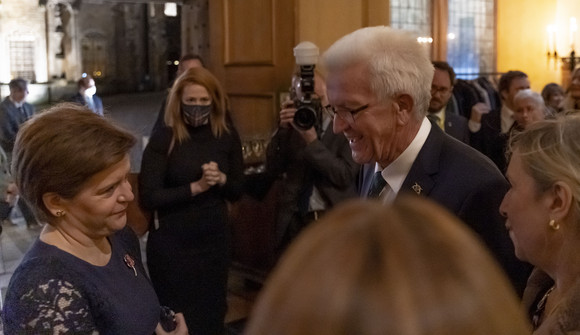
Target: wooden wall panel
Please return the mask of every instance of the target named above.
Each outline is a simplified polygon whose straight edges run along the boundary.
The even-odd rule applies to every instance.
[[[211,61],[211,69],[224,85],[226,92],[230,98],[233,121],[241,136],[243,142],[259,140],[267,144],[273,131],[277,126],[277,115],[280,104],[279,97],[280,93],[288,90],[294,65],[293,48],[295,44],[294,31],[294,0],[214,0],[209,2],[210,7]],[[244,161],[248,164],[261,163],[253,159]]]
[[[277,128],[277,122],[280,103],[278,98],[282,92],[288,91],[294,66],[293,48],[296,44],[295,33],[295,0],[209,0],[210,26],[210,69],[222,83],[230,99],[232,120],[242,139],[247,171],[246,194],[232,206],[231,216],[232,240],[232,255],[234,264],[245,272],[256,273],[263,277],[274,264],[273,242],[277,193],[275,187],[270,187],[267,176],[262,171],[265,160],[265,150],[273,130]]]
[[[225,65],[274,65],[274,31],[273,21],[274,23],[273,11],[274,5],[272,1],[254,0],[227,0],[224,7],[225,29]]]
[[[233,120],[236,124],[240,125],[237,129],[242,139],[246,138],[250,138],[254,136],[270,136],[273,130],[272,123],[276,121],[276,111],[272,109],[275,102],[275,97],[271,94],[255,95],[241,94],[230,94],[231,105],[236,106],[232,111],[232,116]]]

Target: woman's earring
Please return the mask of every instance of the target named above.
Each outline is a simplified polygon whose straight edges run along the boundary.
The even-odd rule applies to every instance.
[[[57,210],[55,213],[55,214],[57,217],[61,217],[65,215],[65,211],[63,210]]]
[[[559,230],[560,226],[554,219],[552,219],[549,221],[549,225],[554,231]]]

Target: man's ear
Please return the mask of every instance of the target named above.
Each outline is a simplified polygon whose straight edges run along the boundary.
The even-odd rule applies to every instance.
[[[398,94],[394,99],[394,103],[399,107],[396,111],[397,115],[397,122],[401,125],[405,125],[408,123],[409,119],[413,117],[414,102],[412,97],[408,94]]]
[[[507,90],[503,90],[499,92],[501,97],[503,101],[507,101],[508,97],[508,92]]]
[[[551,187],[549,200],[550,218],[557,221],[561,221],[569,215],[571,211],[574,199],[572,191],[570,187],[566,183],[562,182],[557,182]]]

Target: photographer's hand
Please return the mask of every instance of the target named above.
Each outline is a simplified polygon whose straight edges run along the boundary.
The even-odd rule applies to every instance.
[[[313,127],[307,130],[300,129],[295,125],[293,121],[296,110],[292,100],[287,100],[282,103],[282,109],[280,112],[280,128],[288,128],[291,126],[294,130],[298,132],[307,144],[308,144],[318,139],[317,134],[315,128]]]
[[[279,126],[282,128],[289,128],[292,124],[294,116],[296,110],[293,105],[293,103],[291,100],[287,100],[282,103],[282,108],[279,114],[280,116],[280,121]]]
[[[176,327],[174,331],[168,332],[167,333],[159,323],[157,326],[155,332],[156,335],[186,335],[188,334],[188,330],[184,317],[182,313],[177,313],[175,316]]]

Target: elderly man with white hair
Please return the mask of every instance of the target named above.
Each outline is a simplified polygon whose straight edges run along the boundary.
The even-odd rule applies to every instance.
[[[388,203],[400,194],[411,193],[431,198],[454,213],[479,235],[505,269],[521,295],[530,267],[516,259],[502,218],[498,210],[502,199],[509,186],[502,174],[491,161],[477,151],[445,134],[441,129],[432,126],[426,117],[431,97],[431,86],[434,70],[425,47],[417,42],[416,37],[406,32],[380,26],[360,29],[343,37],[333,44],[322,57],[327,71],[327,92],[330,104],[334,111],[334,133],[342,132],[349,141],[353,159],[360,164],[366,164],[361,174],[359,189],[362,196],[377,197]]]
[[[514,106],[515,108],[513,116],[515,121],[512,128],[518,130],[522,130],[532,123],[545,119],[550,113],[546,106],[543,98],[540,94],[529,89],[521,90],[514,96]]]

